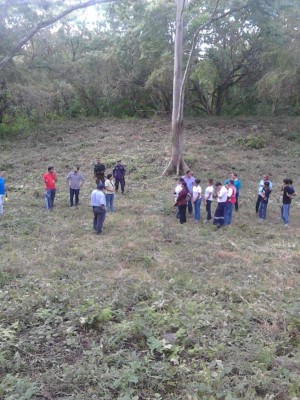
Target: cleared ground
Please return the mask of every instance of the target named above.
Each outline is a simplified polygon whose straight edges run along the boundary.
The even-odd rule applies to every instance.
[[[0,138],[1,151],[0,168],[6,170],[9,200],[5,205],[5,214],[0,220],[0,399],[10,400],[41,399],[158,399],[169,400],[300,399],[300,291],[300,198],[293,199],[290,228],[286,229],[279,219],[281,182],[284,177],[291,177],[300,194],[300,119],[194,119],[186,121],[186,161],[205,187],[206,179],[225,180],[234,169],[242,180],[240,207],[231,227],[218,231],[210,224],[194,224],[191,217],[183,227],[174,216],[173,203],[174,177],[161,178],[161,174],[169,159],[170,125],[169,120],[102,120],[58,121],[15,136]],[[116,213],[106,216],[104,236],[97,237],[92,230],[92,215],[89,205],[90,194],[94,187],[93,166],[97,156],[110,170],[119,157],[128,167],[126,195],[115,199]],[[258,182],[264,173],[269,173],[274,186],[265,223],[258,222],[254,209]],[[69,208],[65,176],[78,162],[87,179],[81,192],[79,209]],[[59,178],[55,209],[50,213],[44,209],[42,175],[50,164],[54,165]]]

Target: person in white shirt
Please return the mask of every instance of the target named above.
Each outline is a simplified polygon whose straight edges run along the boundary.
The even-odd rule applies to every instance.
[[[224,212],[227,199],[227,190],[225,186],[223,186],[221,182],[217,182],[215,185],[215,192],[217,197],[218,203],[217,207],[215,211],[213,223],[215,225],[219,228],[224,225]]]
[[[201,214],[200,209],[202,197],[202,190],[200,184],[200,179],[196,179],[194,183],[193,182],[192,200],[194,207],[194,218],[195,222],[199,222]]]
[[[211,179],[208,179],[208,185],[206,188],[205,192],[204,199],[206,206],[207,218],[206,222],[210,221],[212,219],[211,214],[211,206],[213,199],[214,188],[213,185],[213,179],[209,178]]]
[[[230,180],[227,186],[227,198],[224,213],[224,225],[230,225],[232,221],[232,217],[233,207],[236,201],[236,188],[234,184],[234,180]]]
[[[106,212],[106,200],[105,195],[103,191],[105,187],[103,183],[99,183],[101,184],[98,184],[97,189],[93,190],[93,191],[91,195],[91,204],[94,216],[93,223],[93,227],[97,234],[97,235],[101,235],[104,221],[105,220]]]

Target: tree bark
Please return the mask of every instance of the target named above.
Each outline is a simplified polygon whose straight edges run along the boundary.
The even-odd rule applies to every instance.
[[[175,37],[174,60],[173,92],[172,117],[172,151],[171,160],[163,172],[163,176],[168,174],[175,173],[178,175],[183,172],[186,166],[183,158],[184,150],[184,141],[183,118],[183,92],[182,88],[183,80],[182,68],[183,60],[183,13],[185,2],[185,0],[177,0],[176,23]]]

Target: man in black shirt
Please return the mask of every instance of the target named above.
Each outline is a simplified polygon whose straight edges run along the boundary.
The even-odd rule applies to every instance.
[[[94,167],[94,174],[96,178],[96,183],[99,184],[100,182],[104,183],[105,181],[105,175],[104,177],[105,171],[105,165],[100,162],[100,159],[97,159],[97,161]]]

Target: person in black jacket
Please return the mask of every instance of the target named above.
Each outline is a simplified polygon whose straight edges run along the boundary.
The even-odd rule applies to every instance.
[[[100,183],[105,183],[105,169],[106,171],[105,165],[100,162],[100,159],[97,159],[97,161],[94,167],[94,173],[96,180],[97,185]]]

